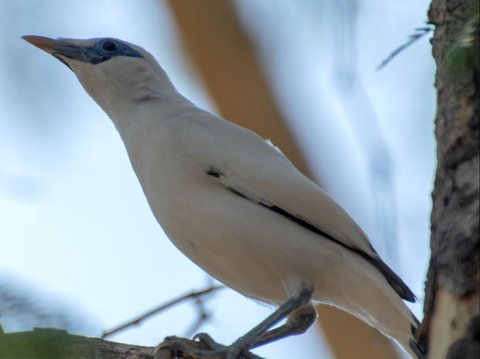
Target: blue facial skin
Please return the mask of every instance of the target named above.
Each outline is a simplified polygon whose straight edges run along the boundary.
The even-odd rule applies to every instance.
[[[116,39],[110,38],[106,38],[100,40],[91,47],[84,47],[66,43],[59,43],[57,46],[53,55],[68,67],[71,69],[69,65],[61,57],[65,57],[92,64],[98,64],[106,61],[114,57],[119,56],[136,57],[143,58],[143,56],[137,51],[132,48],[128,45]]]

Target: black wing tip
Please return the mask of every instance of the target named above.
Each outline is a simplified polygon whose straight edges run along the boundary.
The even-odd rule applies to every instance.
[[[417,298],[407,285],[398,277],[394,279],[390,278],[392,277],[387,277],[387,281],[402,299],[412,303],[416,302]]]
[[[416,296],[412,291],[394,271],[380,258],[376,256],[375,261],[376,266],[381,272],[387,281],[390,285],[401,298],[409,302],[416,302]]]
[[[413,303],[417,301],[417,297],[415,295],[406,284],[402,282],[403,286],[402,287],[402,291],[401,295],[399,292],[400,297],[405,300]]]

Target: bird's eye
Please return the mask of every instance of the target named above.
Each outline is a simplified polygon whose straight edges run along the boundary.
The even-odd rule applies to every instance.
[[[104,41],[101,46],[103,50],[107,51],[108,52],[115,52],[119,50],[119,46],[116,42],[109,40],[105,41]]]

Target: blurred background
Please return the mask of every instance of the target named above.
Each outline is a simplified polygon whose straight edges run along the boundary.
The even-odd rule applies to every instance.
[[[193,289],[202,289],[213,281],[172,246],[153,217],[132,170],[122,144],[110,120],[85,93],[73,75],[63,64],[20,39],[23,34],[81,38],[112,36],[136,43],[153,53],[180,91],[196,104],[251,129],[274,142],[303,171],[330,193],[361,225],[385,260],[401,275],[420,299],[411,309],[421,318],[423,287],[428,258],[430,198],[434,165],[434,65],[428,38],[420,39],[379,72],[375,68],[417,28],[425,25],[428,0],[383,1],[379,0],[302,0],[170,1],[86,0],[76,3],[57,0],[0,1],[0,30],[3,35],[0,56],[0,321],[6,332],[41,326],[65,328],[72,332],[93,336],[150,308]],[[374,330],[331,308],[321,308],[319,323],[302,336],[290,338],[255,351],[268,358],[402,358],[393,345]],[[223,343],[230,343],[269,314],[272,310],[227,289],[209,298],[205,306],[212,316],[201,329]],[[111,339],[139,345],[155,345],[169,334],[185,335],[197,317],[196,308],[186,303]]]

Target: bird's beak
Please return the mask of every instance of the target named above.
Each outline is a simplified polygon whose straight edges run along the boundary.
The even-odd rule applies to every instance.
[[[63,63],[73,71],[70,65],[64,58],[77,60],[84,61],[89,58],[89,48],[88,48],[70,43],[61,40],[57,40],[41,36],[31,35],[28,35],[21,37],[25,40],[35,46],[45,51],[55,57]]]

